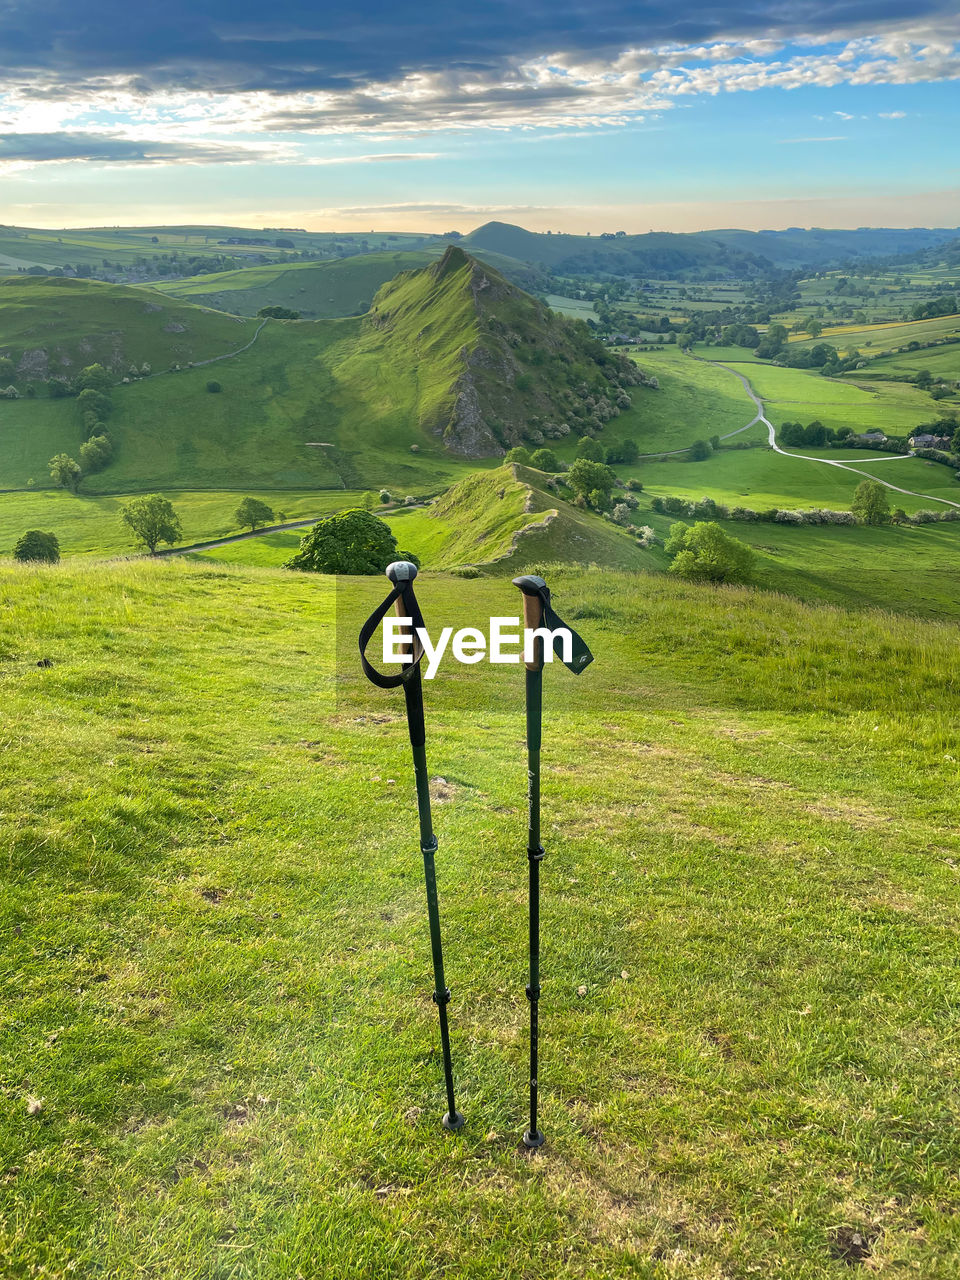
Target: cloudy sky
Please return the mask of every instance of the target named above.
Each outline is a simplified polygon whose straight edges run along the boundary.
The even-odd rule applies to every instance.
[[[957,225],[960,221],[957,130],[960,102],[960,13],[954,0],[750,0],[646,4],[599,0],[477,0],[472,4],[357,0],[332,7],[321,0],[168,0],[143,6],[112,0],[0,0],[0,221],[37,226],[201,222],[328,228],[464,230],[495,217],[537,229],[638,231],[728,226]]]

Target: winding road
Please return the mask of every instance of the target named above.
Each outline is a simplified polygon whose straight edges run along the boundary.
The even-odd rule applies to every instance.
[[[911,491],[895,485],[849,464],[824,458],[812,458],[804,454],[791,453],[777,444],[775,428],[765,414],[764,404],[745,375],[727,365],[712,361],[705,361],[715,367],[727,369],[739,379],[748,395],[756,407],[757,413],[742,431],[760,421],[766,427],[768,434],[768,444],[774,451],[782,456],[807,461],[817,465],[826,465],[845,470],[867,479],[875,480],[886,488],[905,495],[914,497],[960,509],[960,503],[926,494]],[[875,459],[869,459],[871,463],[902,459],[905,455],[894,454]]]
[[[747,430],[760,421],[767,430],[769,447],[782,456],[810,462],[814,464],[832,466],[872,480],[895,492],[960,509],[960,502],[904,489],[849,464],[825,458],[814,458],[804,454],[791,453],[777,444],[775,428],[766,415],[764,404],[745,375],[738,370],[720,362],[706,360],[691,354],[691,358],[732,373],[739,379],[749,397],[755,405],[757,412],[745,425],[720,437],[726,440]],[[679,456],[689,452],[689,448],[637,455],[640,459]],[[882,462],[902,460],[906,456],[916,456],[912,454],[907,455],[897,454],[886,454],[881,457],[866,459],[871,465]]]

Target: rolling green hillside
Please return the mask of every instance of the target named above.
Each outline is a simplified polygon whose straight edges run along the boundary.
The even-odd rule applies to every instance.
[[[11,357],[17,370],[16,385],[21,389],[59,379],[69,382],[83,366],[98,362],[119,379],[133,365],[149,364],[156,371],[173,364],[208,360],[239,349],[252,339],[258,326],[250,321],[234,318],[130,287],[74,279],[16,276],[0,278],[0,356]]]
[[[429,265],[435,258],[423,252],[365,254],[319,263],[265,265],[162,283],[152,286],[167,295],[236,314],[252,316],[262,307],[278,305],[297,310],[306,319],[341,317],[367,312],[377,290],[400,272]]]
[[[370,252],[322,262],[264,265],[153,284],[164,294],[232,313],[253,316],[262,307],[280,305],[297,311],[306,319],[346,317],[367,312],[378,289],[401,272],[421,268],[431,264],[444,254],[446,245],[414,251]],[[527,291],[546,289],[548,280],[533,267],[495,252],[484,251],[476,256]]]
[[[124,354],[169,354],[171,345],[194,358],[209,354],[222,334],[249,348],[214,367],[221,393],[209,394],[210,368],[189,368],[114,387],[108,427],[115,444],[115,461],[83,482],[88,494],[160,488],[364,488],[383,484],[407,494],[439,489],[466,472],[459,458],[494,456],[523,439],[534,443],[570,430],[567,419],[616,412],[615,402],[630,403],[623,388],[643,380],[635,366],[592,340],[584,328],[566,321],[457,248],[425,269],[402,273],[379,291],[369,314],[362,318],[259,325],[137,289],[63,280],[10,281],[10,297],[39,297],[50,336],[71,353],[71,370],[122,342]],[[48,458],[62,450],[73,455],[83,437],[75,401],[25,398],[0,401],[0,489],[47,484]],[[9,331],[18,332],[21,344],[43,337],[36,318],[26,336],[23,305],[11,306]]]
[[[899,254],[947,242],[956,231],[863,229],[857,231],[803,230],[753,232],[732,230],[679,233],[655,232],[611,237],[537,233],[509,224],[493,221],[478,228],[465,237],[463,243],[469,250],[491,249],[560,273],[579,274],[603,273],[658,276],[703,274],[749,276],[774,266],[789,269],[804,265],[830,265],[848,258]]]
[[[529,468],[509,465],[465,477],[427,507],[399,508],[383,513],[403,551],[415,553],[424,566],[433,570],[476,565],[499,574],[517,573],[517,565],[535,560],[542,563],[601,564],[611,568],[659,569],[666,563],[662,550],[641,550],[629,534],[591,512],[580,510],[545,490],[546,475]],[[197,557],[225,563],[278,567],[290,559],[299,546],[301,533],[282,531],[197,553]]]

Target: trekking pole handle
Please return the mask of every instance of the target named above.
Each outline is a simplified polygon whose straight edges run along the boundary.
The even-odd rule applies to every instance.
[[[542,625],[544,610],[542,591],[546,588],[546,584],[542,578],[534,575],[527,575],[513,579],[513,583],[523,592],[523,608],[524,628],[534,630]],[[525,663],[527,670],[538,671],[543,667],[542,638],[535,647],[533,660]]]
[[[541,599],[536,595],[524,594],[523,601],[523,612],[524,628],[532,630],[541,626],[543,610]],[[542,663],[537,660],[539,646],[543,645],[540,639],[534,650],[534,660],[525,663],[528,670],[535,671],[541,668]]]
[[[411,611],[407,597],[412,595],[412,583],[418,573],[417,566],[409,561],[398,561],[390,564],[385,571],[388,578],[397,587],[405,588],[394,602],[395,613],[398,618],[411,618]],[[415,634],[412,623],[401,630],[398,646],[404,654],[412,658],[415,656]]]

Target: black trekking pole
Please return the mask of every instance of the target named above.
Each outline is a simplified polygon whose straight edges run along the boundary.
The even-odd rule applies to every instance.
[[[373,683],[385,689],[403,685],[416,784],[421,850],[423,855],[430,934],[435,982],[433,998],[438,1007],[444,1075],[448,1109],[441,1123],[454,1132],[464,1125],[464,1117],[456,1110],[449,1038],[447,1008],[451,994],[445,984],[435,866],[435,854],[438,842],[433,831],[425,743],[425,728],[420,663],[424,651],[415,631],[425,625],[412,586],[418,571],[413,562],[399,561],[387,566],[386,573],[395,588],[364,625],[359,638],[361,661],[364,672]],[[399,675],[385,675],[373,668],[366,657],[366,646],[393,604],[399,617],[411,620],[401,643],[410,661]]]
[[[545,855],[540,836],[540,759],[542,724],[542,674],[544,662],[544,634],[535,637],[531,658],[526,663],[526,733],[528,760],[528,831],[527,852],[529,867],[529,980],[526,991],[530,1006],[530,1125],[523,1135],[523,1143],[529,1150],[541,1147],[546,1139],[538,1126],[539,1006],[540,992],[540,864]],[[580,636],[564,624],[552,608],[549,589],[542,577],[530,575],[516,578],[512,582],[523,592],[524,630],[551,632],[552,648],[570,670],[578,675],[592,660],[592,655]],[[564,657],[562,630],[569,632],[569,658]]]

